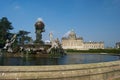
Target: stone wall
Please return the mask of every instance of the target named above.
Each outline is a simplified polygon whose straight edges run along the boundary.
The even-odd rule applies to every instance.
[[[120,80],[116,78],[119,78],[120,76],[120,61],[113,61],[111,62],[96,63],[88,64],[83,64],[67,65],[63,65],[47,66],[0,66],[0,80],[2,79],[2,80],[6,79],[19,80],[29,79],[34,80],[113,80],[115,79]]]

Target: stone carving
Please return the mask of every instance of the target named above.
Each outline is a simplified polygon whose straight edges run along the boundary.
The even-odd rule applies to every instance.
[[[49,34],[50,42],[53,42],[54,38],[53,40],[53,35],[51,31]]]
[[[13,52],[13,50],[11,46],[14,42],[16,38],[16,33],[9,41],[7,38],[6,43],[4,47],[5,50],[7,50],[7,52]]]
[[[53,34],[51,33],[49,34],[51,45],[51,46],[47,51],[48,53],[52,52],[53,53],[64,53],[64,51],[62,47],[58,38],[56,39],[53,38]]]
[[[44,26],[45,28],[45,26],[43,22],[39,17],[37,21],[35,24],[35,28],[36,38],[35,42],[37,43],[41,43],[42,41],[42,32],[45,32]]]

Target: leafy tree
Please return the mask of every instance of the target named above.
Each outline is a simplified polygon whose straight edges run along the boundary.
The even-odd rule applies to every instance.
[[[31,37],[27,36],[25,36],[25,43],[27,44],[32,41],[33,41]]]
[[[12,24],[6,17],[2,17],[2,19],[0,19],[0,47],[3,47],[4,45],[6,40],[11,38],[13,34],[9,32],[11,31],[10,30],[14,29],[13,28]]]
[[[27,35],[31,32],[23,31],[25,30],[20,30],[18,33],[18,42],[20,45],[24,45],[24,44],[29,42],[33,39]]]

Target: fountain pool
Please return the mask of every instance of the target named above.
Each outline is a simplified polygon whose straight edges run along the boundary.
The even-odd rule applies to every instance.
[[[80,53],[77,53],[73,54],[68,54],[63,56],[59,58],[49,58],[33,57],[0,57],[0,66],[33,66],[48,65],[61,65],[76,64],[82,64],[93,63],[104,62],[115,61],[120,60],[120,56],[107,54],[100,54],[94,53],[96,54],[88,53],[82,53],[78,54]]]

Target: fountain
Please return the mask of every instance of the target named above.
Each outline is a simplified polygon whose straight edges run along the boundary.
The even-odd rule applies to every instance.
[[[45,28],[44,30],[45,25],[41,19],[39,17],[37,21],[35,24],[35,28],[36,38],[35,43],[41,44],[45,43],[42,41],[42,32],[45,32]]]
[[[14,35],[10,40],[6,40],[6,43],[3,49],[5,49],[3,50],[7,52],[5,53],[10,53],[5,55],[9,56],[13,57],[14,56],[19,57],[23,56],[21,57],[25,56],[23,55],[31,57],[35,56],[40,57],[50,57],[48,56],[57,57],[55,56],[59,57],[65,54],[63,48],[62,48],[59,40],[57,39],[53,39],[52,37],[54,36],[50,33],[49,37],[50,35],[50,42],[49,44],[45,44],[43,40],[42,42],[42,33],[45,32],[45,25],[43,21],[39,18],[38,18],[37,22],[35,24],[35,29],[36,39],[33,44],[18,45],[19,47],[19,48],[13,55],[14,49],[11,48],[13,47],[11,47],[14,42],[16,38],[17,34]]]
[[[59,54],[59,56],[64,55],[64,51],[62,48],[60,43],[58,39],[53,39],[53,34],[51,33],[49,34],[50,38],[50,44],[44,44],[44,41],[42,41],[42,32],[45,32],[44,27],[45,27],[44,23],[40,20],[39,20],[35,23],[35,27],[36,39],[34,43],[35,44],[28,44],[23,46],[19,46],[19,51],[21,51],[14,54],[12,53],[14,52],[11,46],[14,42],[16,38],[17,35],[14,35],[11,39],[6,41],[6,43],[3,50],[0,49],[0,65],[9,65],[7,66],[0,66],[0,79],[4,80],[7,79],[15,80],[18,79],[25,80],[23,79],[40,80],[64,80],[113,80],[117,78],[120,78],[119,73],[120,75],[120,65],[119,56],[113,56],[105,54],[98,54],[100,55],[92,54],[73,54],[62,57],[58,58],[44,58],[44,60],[41,58],[38,57],[57,57],[55,56]],[[30,60],[33,59],[29,56],[35,56],[37,57],[33,58],[35,60]],[[46,65],[52,65],[50,66],[40,66],[41,65],[39,64],[45,65],[46,62]],[[12,56],[6,58],[6,55],[9,56],[7,55]],[[76,62],[72,65],[72,62],[74,61]],[[71,65],[62,65],[64,64],[71,64]],[[87,62],[87,64],[82,64],[80,63],[84,63]],[[110,62],[105,62],[106,60]],[[114,60],[119,60],[117,61],[112,61]],[[95,63],[91,61],[95,61],[96,63]],[[29,66],[24,66],[26,65],[31,65]],[[33,66],[35,65],[39,65],[39,66]],[[20,65],[21,66],[16,66],[16,65]],[[101,62],[102,63],[97,63],[99,62]],[[105,61],[103,60],[104,58],[105,60]],[[69,62],[70,60],[71,62],[71,63]],[[13,65],[15,66],[10,66]]]

